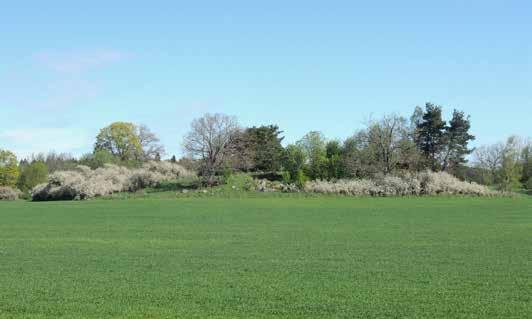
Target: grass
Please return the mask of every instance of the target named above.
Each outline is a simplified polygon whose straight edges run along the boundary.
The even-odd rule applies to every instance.
[[[523,197],[490,199],[470,198],[424,198],[270,197],[252,198],[146,198],[123,200],[100,200],[84,202],[0,202],[0,318],[532,318],[532,199]]]

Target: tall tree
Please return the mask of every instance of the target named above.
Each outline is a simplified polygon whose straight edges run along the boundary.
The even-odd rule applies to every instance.
[[[445,146],[442,167],[443,171],[452,170],[467,162],[466,156],[472,153],[474,149],[468,149],[468,143],[476,138],[468,132],[471,128],[470,117],[463,114],[465,113],[454,109],[452,118],[445,130]]]
[[[17,185],[19,189],[23,191],[27,191],[38,185],[46,182],[48,178],[48,169],[47,165],[43,162],[36,161],[30,164],[21,167],[21,173],[18,180]]]
[[[160,140],[155,133],[153,133],[146,125],[140,124],[136,129],[142,151],[142,159],[146,161],[147,160],[160,160],[161,156],[165,155],[165,150],[164,146],[160,142]]]
[[[228,155],[231,139],[234,134],[239,128],[236,117],[222,114],[205,114],[203,117],[193,120],[190,131],[184,138],[183,147],[188,154],[193,158],[201,160],[203,165],[203,169],[201,173],[206,176],[211,180],[214,175],[224,166],[224,161]]]
[[[137,131],[137,127],[132,123],[120,122],[116,122],[102,129],[101,129],[96,139],[95,147],[94,148],[95,152],[100,151],[107,151],[122,161],[142,160],[143,153],[141,141]]]
[[[15,154],[7,150],[0,149],[0,186],[15,187],[20,173],[19,171],[17,158]]]
[[[326,139],[322,133],[317,131],[312,131],[307,134],[295,144],[300,147],[305,154],[307,161],[305,168],[306,175],[313,179],[326,179],[328,174],[327,173],[326,143]]]
[[[252,127],[245,130],[245,137],[249,142],[248,146],[252,149],[251,153],[253,157],[254,170],[266,172],[274,172],[279,170],[281,166],[281,161],[283,153],[283,148],[281,144],[284,137],[280,136],[283,132],[279,130],[279,127],[275,125],[270,125],[268,126]]]
[[[520,161],[520,151],[521,153],[519,137],[513,136],[507,139],[503,152],[500,173],[500,188],[504,190],[510,191],[515,188],[520,188],[520,179],[522,176],[522,164]]]
[[[326,148],[327,168],[328,172],[328,179],[338,179],[343,177],[344,172],[342,160],[342,156],[343,150],[341,145],[339,141],[335,140],[327,141]]]
[[[292,182],[296,182],[298,175],[302,175],[306,160],[306,156],[304,150],[299,146],[294,144],[290,144],[285,148],[282,163],[283,170],[289,175],[287,179]]]
[[[439,170],[441,166],[439,157],[444,149],[446,141],[446,136],[445,132],[446,124],[442,117],[442,107],[430,103],[426,103],[425,108],[425,112],[422,117],[422,120],[418,123],[415,136],[416,143],[425,160],[427,167],[428,167],[435,171]]]
[[[497,143],[492,145],[484,145],[476,149],[474,153],[474,164],[476,168],[480,170],[484,174],[483,179],[485,184],[496,184],[500,182],[499,177],[499,171],[501,167],[503,161],[505,149],[505,143]]]
[[[532,187],[532,140],[530,139],[525,142],[521,155],[521,160],[523,168],[521,180],[522,184],[526,186],[528,188]]]
[[[407,152],[410,146],[408,142],[409,136],[409,130],[405,119],[396,115],[384,116],[381,120],[370,123],[366,133],[368,150],[373,153],[372,157],[375,161],[373,165],[375,165],[379,171],[385,174],[389,174],[398,168],[402,167],[402,155]]]

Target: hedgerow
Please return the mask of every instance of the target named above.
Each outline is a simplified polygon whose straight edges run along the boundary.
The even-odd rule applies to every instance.
[[[462,181],[445,172],[439,172],[437,173],[428,171],[416,174],[409,174],[402,176],[387,176],[371,180],[367,179],[355,180],[340,180],[333,182],[316,180],[305,183],[305,191],[314,193],[337,194],[341,194],[355,196],[404,196],[427,195],[459,195],[492,196],[497,194],[497,193],[482,185]]]
[[[93,170],[86,166],[79,166],[75,169],[70,171],[61,171],[51,174],[47,183],[36,186],[32,191],[32,199],[35,201],[58,200],[81,200],[110,195],[119,192],[134,192],[147,187],[154,187],[163,182],[177,179],[181,177],[187,177],[195,175],[177,164],[164,162],[148,162],[138,169],[129,169],[124,167],[108,164],[101,168]]]

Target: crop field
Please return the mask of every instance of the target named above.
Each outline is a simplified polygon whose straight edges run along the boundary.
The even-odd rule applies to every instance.
[[[532,318],[532,199],[523,197],[490,199],[472,198],[429,198],[259,197],[255,198],[156,198],[75,202],[0,202],[0,318]]]

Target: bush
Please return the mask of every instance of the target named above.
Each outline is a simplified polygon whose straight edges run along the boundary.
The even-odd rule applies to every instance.
[[[294,184],[300,189],[304,189],[307,181],[307,178],[303,171],[302,169],[298,170],[294,179]]]
[[[401,177],[395,176],[386,176],[378,178],[374,180],[340,180],[336,182],[316,181],[307,182],[304,189],[309,192],[320,193],[341,194],[355,196],[403,196],[426,195],[438,195],[440,194],[455,195],[493,196],[498,193],[491,191],[488,187],[473,183],[465,182],[461,181],[449,174],[445,173],[424,172],[416,175],[406,175]]]
[[[48,178],[48,168],[46,164],[42,162],[34,162],[34,163],[27,165],[21,167],[21,173],[18,180],[18,188],[26,192],[31,189],[38,185],[46,182]]]
[[[12,187],[0,187],[0,200],[16,200],[20,197],[22,193],[19,190],[11,188]]]
[[[230,189],[230,190],[234,190],[253,191],[257,189],[257,184],[253,178],[250,175],[242,173],[238,173],[240,174],[235,174],[228,177],[226,183],[226,187]]]
[[[464,195],[491,196],[497,193],[491,190],[487,187],[479,184],[462,181],[447,173],[443,172],[432,172],[429,171],[418,174],[417,178],[420,182],[423,194],[428,195],[448,194],[453,195],[459,194]]]
[[[93,170],[86,166],[78,166],[75,170],[69,171],[62,171],[51,174],[47,183],[36,186],[32,191],[32,199],[35,201],[58,200],[81,200],[110,195],[119,192],[134,192],[147,187],[154,187],[165,181],[175,180],[182,176],[193,176],[193,174],[179,165],[165,162],[150,162],[145,164],[142,168],[134,169],[108,164],[103,167]]]

